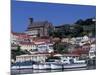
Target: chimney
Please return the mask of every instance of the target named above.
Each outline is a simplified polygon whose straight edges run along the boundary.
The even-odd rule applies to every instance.
[[[33,18],[29,18],[29,23],[32,24],[33,22]]]

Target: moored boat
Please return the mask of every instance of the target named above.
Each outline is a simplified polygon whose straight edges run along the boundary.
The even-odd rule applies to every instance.
[[[21,69],[32,69],[33,68],[32,65],[22,65],[18,68]]]
[[[15,65],[16,66],[11,66],[11,69],[20,69],[20,67]]]
[[[63,64],[63,68],[65,69],[69,69],[78,68],[83,68],[87,66],[87,64],[83,63],[85,64],[81,63],[83,64],[79,63],[81,64]]]
[[[34,70],[38,70],[39,68],[39,64],[33,64],[33,68]]]
[[[51,63],[51,69],[62,69],[63,68],[61,63]]]

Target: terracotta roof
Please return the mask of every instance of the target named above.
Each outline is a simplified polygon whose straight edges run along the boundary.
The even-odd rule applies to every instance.
[[[21,45],[34,45],[34,42],[20,42]]]
[[[36,42],[47,42],[47,43],[51,41],[48,39],[33,39],[34,44]]]
[[[80,54],[78,55],[83,54],[88,54],[89,52],[89,50],[74,50],[74,51],[70,53],[75,54]]]
[[[25,33],[21,33],[15,32],[10,32],[14,35],[27,35]]]
[[[30,38],[30,36],[25,33],[22,33],[12,32],[12,34],[17,36],[21,38]]]

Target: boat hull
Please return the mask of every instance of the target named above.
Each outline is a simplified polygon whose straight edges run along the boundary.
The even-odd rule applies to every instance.
[[[62,67],[63,69],[62,64],[53,64],[55,63],[51,64],[51,69],[54,69],[52,70],[57,69],[62,69]]]
[[[68,69],[79,68],[87,67],[87,64],[63,64],[63,68],[66,69]]]
[[[69,69],[80,68],[87,67],[87,64],[83,63],[85,64],[81,63],[83,64],[63,64],[59,63],[61,64],[57,63],[50,63],[46,64],[38,64],[28,65],[20,66],[22,65],[18,66],[12,66],[11,69],[28,69],[41,70],[45,70],[49,69],[53,70],[62,69]]]
[[[20,69],[32,69],[33,68],[32,65],[29,65],[25,66],[20,66]]]
[[[33,69],[38,70],[39,69],[39,65],[37,64],[33,64]]]
[[[20,69],[20,67],[18,66],[12,66],[11,69]]]

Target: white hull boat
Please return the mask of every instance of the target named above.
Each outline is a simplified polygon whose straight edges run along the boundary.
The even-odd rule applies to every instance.
[[[48,62],[35,64],[25,65],[26,64],[22,65],[14,65],[10,68],[13,69],[28,69],[41,70],[45,70],[49,69],[53,70],[62,69],[67,69],[80,68],[87,67],[87,63],[86,65],[85,60],[74,60],[74,62],[69,61],[71,62],[70,63],[66,62],[68,63],[64,62]]]
[[[44,65],[45,69],[51,69],[51,65],[49,63],[45,63]]]
[[[47,63],[42,63],[38,64],[33,64],[33,69],[38,70],[40,70],[51,69],[51,65]]]
[[[87,64],[63,64],[63,68],[65,69],[69,69],[78,68],[83,68],[87,66]]]
[[[46,69],[44,65],[45,64],[39,64],[39,68],[40,70],[45,69]]]
[[[38,70],[39,69],[39,65],[37,64],[33,64],[33,69]]]
[[[87,67],[87,64],[83,63],[85,64],[81,63],[83,64],[74,64],[76,63],[72,64],[59,64],[55,63],[51,63],[49,64],[36,64],[24,66],[12,66],[11,69],[30,69],[39,70],[43,70],[52,69],[50,70],[59,69],[70,69],[73,68],[71,69],[76,68],[80,68]]]
[[[26,66],[21,66],[18,68],[23,69],[32,69],[33,68],[32,65],[28,65]]]
[[[12,66],[11,69],[20,69],[20,67],[18,66]]]
[[[52,71],[54,69],[62,69],[62,64],[52,63],[51,62],[51,67]]]

